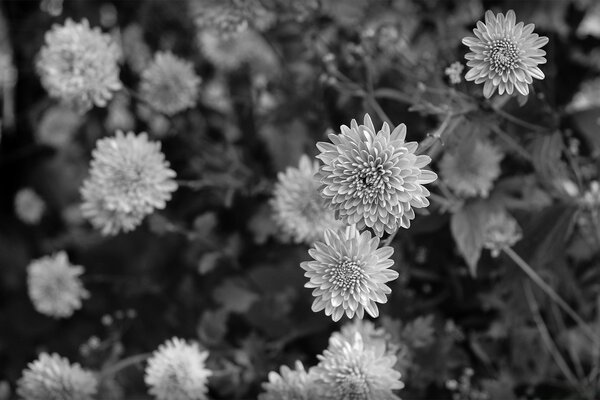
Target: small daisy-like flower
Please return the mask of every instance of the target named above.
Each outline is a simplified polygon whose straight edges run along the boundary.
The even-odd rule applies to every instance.
[[[334,400],[399,400],[399,396],[394,395],[393,390],[403,389],[404,385],[400,379],[402,374],[392,368],[396,362],[396,356],[384,354],[384,349],[376,347],[366,347],[360,334],[355,332],[354,338],[348,340],[340,335],[331,338],[329,348],[323,354],[318,356],[320,362],[313,370],[317,382],[323,385],[324,398]]]
[[[65,358],[61,357],[57,354],[50,355],[46,353],[41,353],[37,360],[28,364],[28,368],[24,370],[22,376],[17,383],[17,394],[22,398],[28,400],[92,400],[96,394],[98,382],[94,374],[84,369],[77,363],[72,364]]]
[[[198,87],[201,81],[195,72],[192,63],[183,60],[169,52],[159,52],[155,56],[151,64],[142,74],[141,78],[140,91],[141,97],[153,107],[167,115],[171,116],[179,112],[192,107],[196,104],[199,92]]]
[[[318,389],[314,381],[314,375],[307,373],[303,365],[300,361],[296,361],[295,369],[291,369],[286,366],[282,366],[279,373],[272,371],[268,374],[268,382],[263,383],[262,386],[265,392],[259,395],[258,400],[279,400],[283,399],[296,400],[314,400]]]
[[[393,247],[385,246],[378,249],[379,238],[371,236],[370,232],[366,231],[361,234],[353,224],[342,231],[325,230],[325,243],[317,241],[309,251],[310,256],[315,260],[302,262],[301,266],[305,271],[305,277],[310,278],[305,287],[314,289],[312,293],[315,298],[312,307],[314,313],[325,309],[325,314],[332,317],[334,321],[338,321],[344,313],[349,318],[353,318],[355,314],[362,319],[365,311],[373,317],[377,317],[379,313],[376,303],[387,303],[386,295],[391,293],[391,290],[385,283],[395,279],[399,276],[397,272],[389,268],[394,264],[390,258],[393,253]]]
[[[125,134],[118,130],[116,136],[99,140],[93,152],[89,178],[84,182],[80,192],[83,198],[82,211],[84,216],[105,235],[114,235],[121,231],[127,232],[136,228],[142,221],[144,217],[150,214],[156,209],[163,209],[171,197],[171,193],[177,189],[177,184],[173,178],[177,175],[170,169],[158,142],[150,142],[145,132],[137,135],[131,132]]]
[[[89,297],[89,293],[83,286],[80,277],[84,272],[84,267],[71,265],[66,252],[62,251],[52,256],[46,256],[31,262],[27,268],[27,279],[29,296],[36,310],[41,313],[56,318],[65,318],[71,316],[75,310],[80,309],[82,305],[82,300]]]
[[[444,72],[447,77],[448,75],[448,78],[451,84],[459,84],[462,80],[462,73],[464,69],[464,65],[460,62],[456,61],[446,68]]]
[[[501,173],[500,163],[504,156],[500,150],[487,141],[481,140],[467,140],[459,142],[456,147],[445,153],[439,164],[439,172],[442,178],[455,193],[461,196],[468,197],[478,196],[487,197],[495,181]]]
[[[119,79],[119,70],[118,63],[121,53],[119,47],[114,43],[109,35],[103,33],[97,28],[90,28],[88,21],[84,19],[80,24],[68,19],[63,26],[55,26],[45,35],[45,44],[40,51],[36,66],[43,85],[51,96],[62,100],[82,112],[89,110],[94,104],[103,108],[113,96],[113,92],[121,89],[122,85]]]
[[[484,229],[483,244],[484,248],[491,250],[491,254],[493,257],[497,257],[501,250],[507,247],[511,247],[522,238],[522,234],[521,229],[515,219],[505,211],[499,211],[492,214],[489,218]]]
[[[325,229],[336,229],[341,227],[341,222],[335,219],[333,211],[327,207],[319,192],[319,182],[315,177],[320,165],[315,161],[311,162],[309,156],[303,155],[300,160],[298,168],[289,167],[284,173],[278,173],[278,182],[275,187],[274,194],[271,204],[274,211],[274,218],[284,233],[290,235],[296,243],[303,242],[311,245],[316,240],[322,240]]]
[[[45,203],[35,191],[30,188],[24,188],[19,190],[15,196],[14,203],[15,213],[19,219],[27,224],[37,224],[44,214],[46,207]]]
[[[145,372],[145,382],[150,388],[148,392],[158,400],[207,400],[207,381],[212,372],[206,368],[205,362],[208,356],[208,351],[201,351],[198,344],[194,342],[190,343],[178,338],[172,338],[158,348],[149,360]]]
[[[497,89],[500,95],[505,93],[512,94],[515,88],[520,94],[526,96],[529,92],[529,86],[534,78],[542,80],[545,76],[537,65],[546,63],[545,51],[540,49],[550,41],[547,37],[533,33],[534,24],[529,24],[525,26],[523,22],[516,23],[516,17],[513,10],[508,11],[506,15],[500,13],[495,15],[489,9],[485,14],[485,23],[478,21],[477,26],[473,31],[476,37],[469,37],[463,38],[462,43],[472,50],[464,56],[468,60],[467,66],[471,68],[464,77],[468,81],[473,81],[477,84],[484,84],[483,93],[486,98],[490,98]]]
[[[323,185],[321,193],[329,206],[338,211],[342,220],[349,225],[357,224],[360,229],[367,227],[372,228],[379,237],[385,232],[392,233],[400,227],[409,228],[411,220],[415,217],[414,208],[428,207],[429,192],[423,185],[434,181],[438,177],[434,172],[421,169],[431,162],[430,156],[414,154],[418,146],[416,142],[405,143],[406,127],[403,123],[390,132],[389,124],[384,123],[382,130],[376,131],[369,115],[365,115],[364,125],[360,125],[353,119],[350,127],[342,125],[340,135],[330,134],[329,138],[332,143],[320,142],[316,144],[321,153],[316,157],[323,161],[320,171],[320,180]]]

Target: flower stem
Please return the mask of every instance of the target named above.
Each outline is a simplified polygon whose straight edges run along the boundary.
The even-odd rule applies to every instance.
[[[105,378],[115,374],[119,372],[124,369],[137,364],[143,362],[150,357],[151,353],[141,353],[143,354],[134,355],[124,359],[114,364],[113,365],[102,370],[100,373],[101,378]]]
[[[540,277],[534,269],[515,252],[509,247],[505,247],[503,250],[505,254],[509,256],[529,277],[539,288],[543,291],[579,325],[585,335],[595,344],[597,343],[596,335],[586,322],[561,298],[559,294]]]

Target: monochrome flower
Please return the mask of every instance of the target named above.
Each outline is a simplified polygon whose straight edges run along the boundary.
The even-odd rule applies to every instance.
[[[83,286],[80,277],[84,272],[84,267],[71,265],[65,252],[61,251],[51,256],[46,256],[31,262],[27,268],[27,280],[29,296],[36,310],[41,313],[56,318],[65,318],[71,316],[75,310],[80,309],[82,305],[82,300],[89,297],[89,293]]]
[[[14,207],[17,217],[26,224],[37,224],[41,219],[46,209],[46,205],[42,198],[31,188],[22,188],[16,193],[14,201]]]
[[[477,26],[473,31],[476,37],[469,37],[463,38],[462,43],[470,48],[470,52],[464,56],[468,60],[467,66],[471,68],[464,77],[468,81],[473,81],[477,84],[484,84],[483,93],[486,98],[490,98],[497,89],[500,95],[505,93],[512,94],[515,89],[524,96],[529,94],[529,86],[534,78],[542,80],[545,76],[537,65],[546,63],[545,51],[540,49],[550,41],[547,37],[533,33],[534,24],[529,24],[525,26],[523,22],[516,23],[516,17],[513,10],[508,11],[506,15],[499,13],[495,15],[489,9],[485,14],[485,23],[478,21]]]
[[[376,303],[387,303],[386,295],[392,291],[385,283],[395,279],[399,276],[397,272],[389,268],[394,264],[390,257],[393,253],[393,247],[385,246],[378,249],[379,238],[373,236],[367,231],[360,233],[355,226],[349,226],[344,231],[325,230],[325,242],[315,242],[314,247],[309,250],[309,254],[315,260],[302,262],[301,266],[305,271],[305,277],[310,278],[305,287],[314,289],[312,293],[315,298],[312,307],[314,313],[325,309],[325,314],[332,317],[333,321],[338,321],[345,313],[348,318],[353,318],[355,314],[362,319],[365,311],[373,317],[377,317],[379,313]]]
[[[504,210],[493,213],[486,222],[484,230],[483,243],[484,248],[489,249],[493,257],[497,257],[500,253],[501,250],[507,247],[511,247],[519,241],[522,237],[522,231],[516,220]]]
[[[430,156],[414,154],[418,146],[416,142],[405,143],[406,127],[403,123],[390,132],[389,124],[384,123],[381,130],[377,131],[367,113],[362,126],[352,119],[351,127],[342,125],[340,135],[330,134],[329,138],[332,143],[320,142],[316,144],[321,153],[316,157],[323,161],[320,171],[320,179],[323,186],[321,192],[329,206],[336,210],[343,221],[348,224],[357,224],[360,229],[367,227],[372,228],[379,237],[385,232],[392,233],[400,227],[409,228],[411,220],[415,217],[414,208],[428,207],[429,192],[423,185],[434,181],[438,177],[434,172],[421,169],[431,162]]]
[[[394,355],[386,355],[381,347],[366,347],[360,334],[355,332],[354,337],[349,340],[340,335],[330,338],[329,348],[322,355],[318,355],[319,363],[313,370],[317,382],[323,385],[324,398],[334,400],[400,400],[392,391],[405,387],[401,379],[401,373],[393,369],[396,359]]]
[[[310,160],[309,156],[303,155],[300,160],[298,168],[290,167],[285,171],[278,174],[278,181],[275,186],[274,193],[271,203],[274,213],[274,219],[284,233],[289,235],[297,242],[304,242],[311,245],[316,240],[322,240],[326,229],[336,229],[341,227],[341,222],[335,219],[333,210],[327,207],[319,192],[319,182],[315,175],[319,169],[319,162]]]
[[[209,352],[200,350],[199,345],[194,342],[189,343],[179,338],[172,338],[160,346],[148,361],[144,379],[146,384],[150,387],[149,393],[159,400],[206,400],[208,377],[212,375],[211,371],[207,369],[205,363]]]
[[[94,105],[104,107],[113,96],[113,92],[121,89],[122,85],[119,79],[119,71],[118,62],[121,53],[119,47],[114,43],[109,35],[103,33],[97,28],[90,28],[88,21],[84,19],[81,23],[76,23],[68,18],[63,26],[56,25],[45,35],[45,44],[40,51],[36,65],[39,74],[43,85],[51,96],[59,99],[83,112],[89,110]]]
[[[78,363],[72,364],[65,358],[61,357],[57,354],[50,355],[46,353],[41,353],[37,360],[28,364],[28,368],[24,370],[22,376],[17,383],[17,394],[22,398],[28,400],[92,400],[96,394],[98,382],[94,374],[84,369]]]
[[[141,97],[153,107],[167,115],[171,116],[181,111],[195,106],[199,92],[199,85],[201,80],[195,73],[192,63],[181,59],[168,52],[158,52],[155,56],[148,68],[144,70],[141,76],[140,91]]]
[[[478,196],[487,197],[495,181],[501,173],[500,163],[504,156],[502,152],[495,146],[488,141],[475,139],[462,141],[453,148],[446,152],[439,163],[439,172],[442,178],[455,193],[461,196],[468,197]]]
[[[448,67],[444,70],[445,75],[448,76],[450,83],[455,85],[460,83],[462,80],[462,73],[464,69],[464,65],[457,61],[455,62],[454,62]]]
[[[263,383],[262,386],[265,392],[259,395],[258,400],[279,400],[283,399],[294,400],[309,400],[318,399],[318,388],[314,380],[314,376],[306,371],[303,365],[300,361],[296,361],[294,370],[286,366],[281,366],[280,373],[273,371],[269,372],[268,377],[268,382]]]
[[[96,148],[93,152],[89,178],[82,184],[81,193],[83,198],[82,213],[98,229],[105,235],[114,235],[121,231],[127,232],[136,228],[146,216],[158,209],[163,209],[171,197],[171,193],[177,189],[177,184],[173,179],[176,175],[162,153],[160,143],[149,141],[146,133],[136,134],[117,131],[116,136],[98,140]]]

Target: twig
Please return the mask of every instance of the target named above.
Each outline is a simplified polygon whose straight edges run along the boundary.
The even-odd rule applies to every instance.
[[[115,374],[124,369],[137,364],[143,362],[150,357],[151,353],[144,353],[142,354],[134,355],[124,359],[107,368],[103,369],[100,373],[100,378],[105,378]]]
[[[492,106],[492,110],[500,116],[509,121],[515,124],[537,132],[543,132],[549,129],[538,125],[532,124],[512,115],[508,113],[496,106]]]
[[[522,157],[532,163],[533,158],[522,146],[506,133],[496,126],[492,124],[491,130],[498,135],[499,138],[501,139],[511,147]]]

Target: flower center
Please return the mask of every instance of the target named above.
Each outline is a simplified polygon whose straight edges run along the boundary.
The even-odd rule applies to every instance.
[[[515,68],[519,60],[519,50],[516,44],[512,41],[506,38],[493,40],[490,45],[489,43],[487,46],[489,50],[489,56],[488,54],[491,69],[497,73],[500,74],[510,69],[511,70]]]
[[[354,260],[349,259],[347,256],[342,261],[328,270],[330,274],[330,281],[336,288],[340,288],[344,292],[348,291],[352,294],[357,286],[364,274],[360,265]]]
[[[369,399],[369,388],[367,384],[365,374],[356,366],[351,366],[337,379],[338,387],[338,392],[339,398],[350,400],[365,400]]]
[[[362,165],[358,165],[351,177],[349,177],[349,187],[355,189],[355,196],[368,199],[370,201],[379,195],[384,193],[387,186],[386,184],[388,180],[386,171],[382,165],[375,160],[371,160],[362,162]]]

